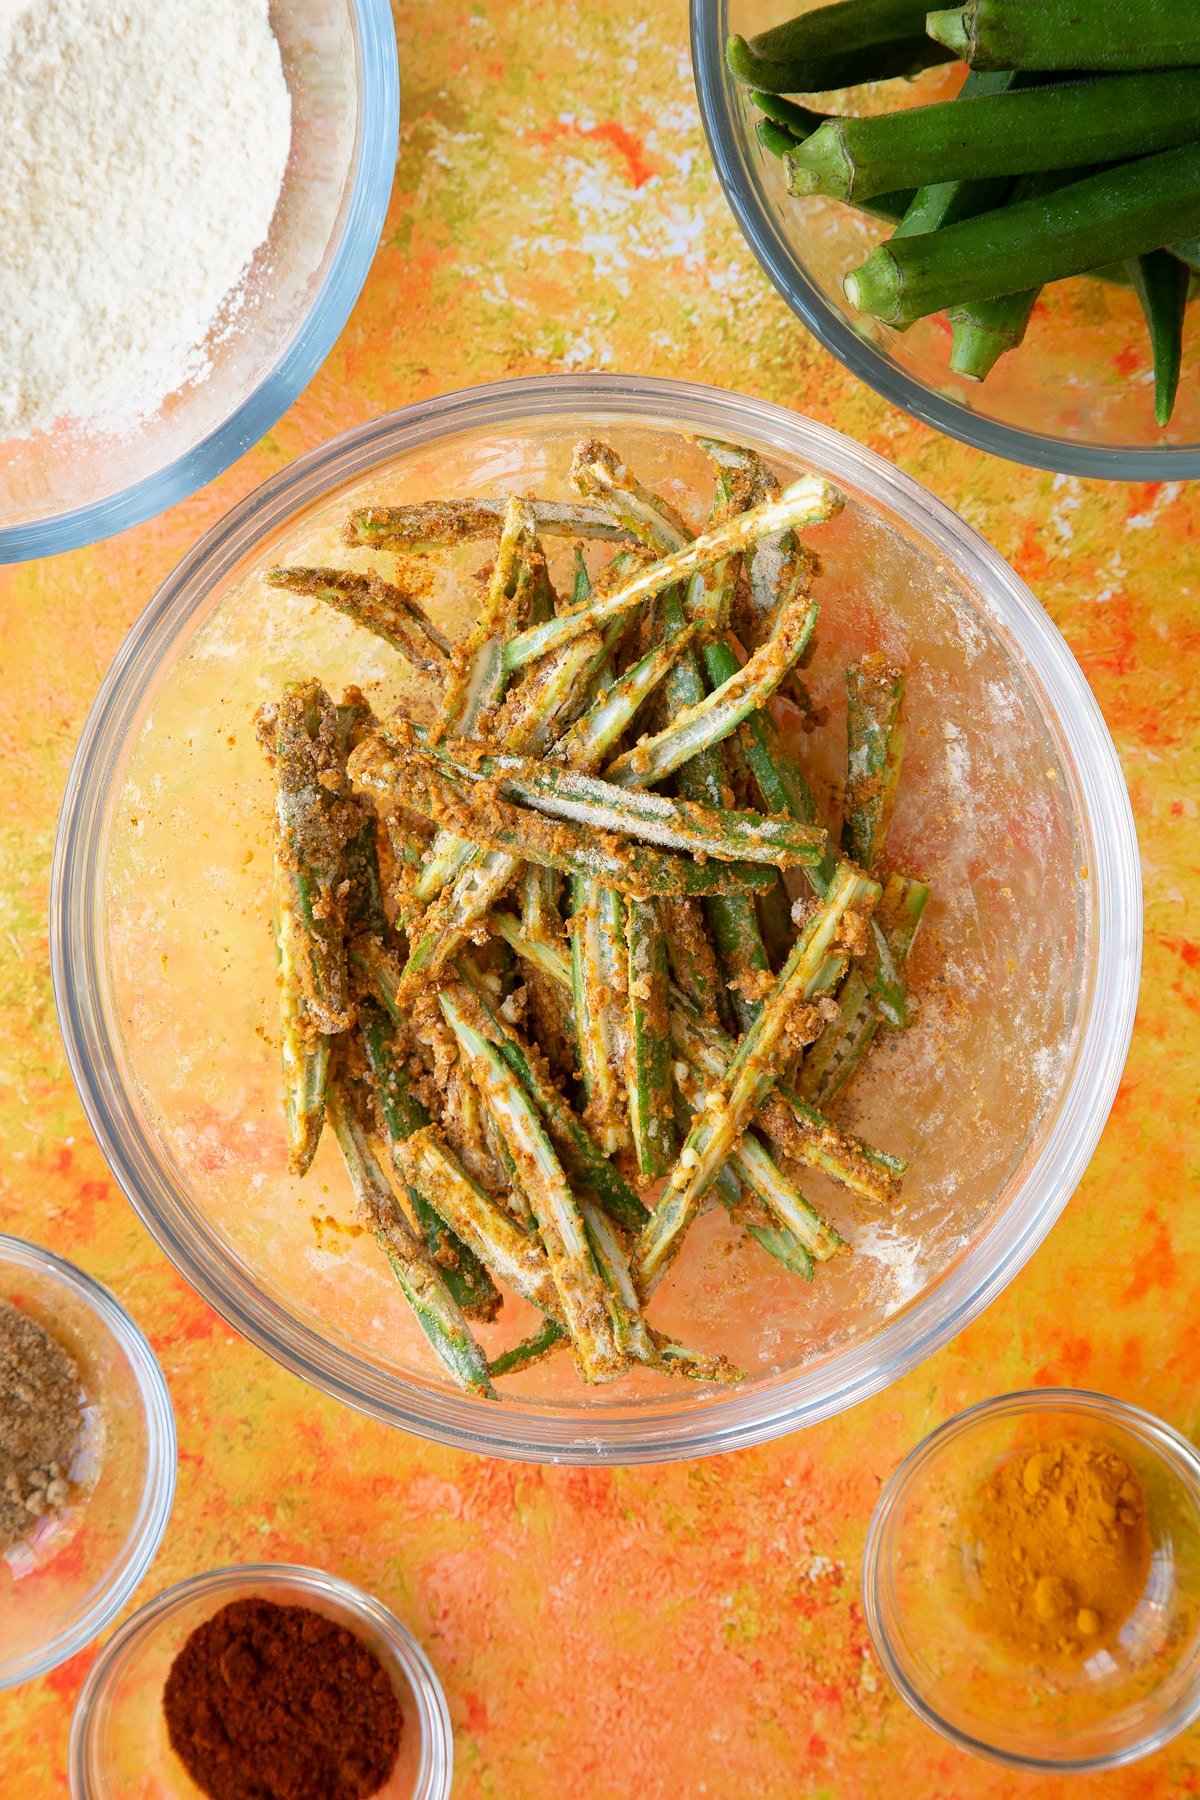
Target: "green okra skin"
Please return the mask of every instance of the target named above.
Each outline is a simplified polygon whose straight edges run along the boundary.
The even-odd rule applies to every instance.
[[[1174,407],[1181,371],[1184,319],[1190,287],[1190,275],[1186,266],[1166,250],[1156,250],[1142,255],[1131,262],[1130,272],[1146,323],[1151,343],[1155,391],[1155,419],[1161,428],[1169,423]]]
[[[816,112],[778,95],[762,91],[756,91],[750,96],[754,104],[765,116],[766,121],[783,130],[793,143],[805,139],[822,124],[829,115]]]
[[[453,1231],[427,1196],[420,1183],[410,1179],[399,1156],[400,1148],[413,1134],[431,1125],[428,1113],[412,1093],[394,1023],[378,1008],[367,1006],[361,1010],[360,1023],[364,1053],[383,1130],[400,1178],[405,1182],[413,1215],[427,1250],[452,1295],[467,1317],[491,1320],[499,1309],[501,1299],[483,1261]]]
[[[558,652],[554,681],[542,680],[532,704],[525,709],[520,726],[503,738],[504,748],[514,753],[549,751],[557,759],[587,772],[606,757],[645,700],[663,678],[681,647],[657,646],[628,670],[554,741],[556,728],[566,713],[574,709],[581,691],[595,673],[594,635],[571,641]],[[428,906],[478,853],[476,846],[443,832],[437,837],[416,885],[415,898]],[[519,691],[524,695],[528,682]]]
[[[858,201],[901,185],[1002,178],[1056,169],[1076,169],[1169,150],[1193,141],[1200,115],[1200,68],[1109,77],[974,97],[867,117],[831,119],[785,158],[789,190],[798,195],[817,193]]]
[[[768,93],[821,92],[877,80],[914,74],[955,54],[925,35],[925,14],[919,0],[846,0],[806,12],[749,39],[732,35],[725,50],[728,69],[737,81]]]
[[[567,1331],[548,1317],[537,1331],[516,1345],[492,1358],[487,1365],[489,1375],[496,1378],[519,1372],[541,1360],[552,1351],[570,1345]]]
[[[273,587],[315,597],[382,639],[422,672],[446,676],[451,648],[449,642],[412,596],[373,573],[363,574],[326,567],[277,567],[268,571],[264,580]]]
[[[1046,195],[1026,200],[932,234],[882,245],[844,281],[851,304],[889,323],[908,323],[926,314],[1037,286],[1156,249],[1169,238],[1200,229],[1200,142],[1109,168]]]
[[[1194,273],[1200,274],[1200,235],[1182,241],[1172,243],[1169,247],[1171,253]]]
[[[743,550],[758,539],[784,530],[824,522],[842,509],[844,498],[824,479],[805,476],[794,483],[776,498],[751,509],[715,530],[701,534],[678,551],[646,566],[613,590],[512,637],[504,647],[504,664],[511,672],[585,631],[600,629],[635,610],[668,589],[688,581],[692,575]]]
[[[1077,0],[969,0],[954,8],[929,12],[925,23],[930,37],[979,70],[1131,71],[1200,65],[1200,18],[1187,0],[1108,0],[1082,7]]]
[[[915,190],[903,189],[893,193],[874,196],[858,205],[859,211],[898,227],[914,200]],[[758,141],[772,156],[782,161],[800,140],[786,128],[769,118],[757,120],[755,131]]]
[[[424,1246],[405,1217],[371,1147],[359,1111],[346,1087],[336,1080],[330,1082],[328,1109],[359,1209],[387,1257],[397,1281],[432,1349],[459,1386],[483,1398],[496,1399],[485,1359],[462,1312]]]
[[[917,190],[897,229],[899,236],[918,235],[943,228],[964,218],[975,216],[1003,203],[1013,184],[1006,174],[983,181],[936,181]],[[1027,84],[1011,70],[998,72],[970,72],[956,98],[958,102],[983,95],[1001,94]]]
[[[1031,287],[1020,292],[949,309],[947,316],[952,328],[950,365],[953,372],[973,380],[984,380],[1001,356],[1021,346],[1041,291],[1040,287]],[[1019,178],[1008,197],[1009,204],[1050,192],[1068,184],[1072,172],[1052,171]]]
[[[627,905],[625,921],[628,962],[627,993],[627,1055],[626,1078],[631,1134],[641,1176],[646,1180],[656,1179],[668,1166],[676,1147],[670,1088],[671,1047],[668,998],[669,976],[666,941],[654,903],[633,900]]]
[[[906,672],[880,653],[872,653],[846,668],[847,707],[847,774],[843,801],[842,853],[872,873],[884,846],[896,798],[904,746],[903,704]]]
[[[848,911],[872,908],[880,893],[878,886],[858,870],[844,863],[838,869],[825,901],[804,926],[766,1004],[743,1036],[719,1086],[708,1095],[715,1102],[698,1115],[663,1193],[638,1240],[632,1264],[635,1286],[644,1297],[652,1291],[679,1249],[705,1192],[738,1143],[738,1139],[774,1086],[783,1055],[788,1024],[796,1006],[835,985],[846,965],[839,946],[841,927]]]

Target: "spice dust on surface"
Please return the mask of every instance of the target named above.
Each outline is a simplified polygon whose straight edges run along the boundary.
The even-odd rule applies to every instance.
[[[398,1756],[403,1718],[390,1676],[372,1649],[342,1625],[307,1607],[250,1598],[228,1603],[191,1633],[173,1662],[164,1688],[163,1705],[171,1746],[199,1788],[213,1800],[366,1800],[387,1782]]]
[[[963,1521],[976,1559],[979,1586],[975,1604],[980,1628],[1029,1663],[1071,1664],[1110,1644],[1133,1612],[1144,1589],[1151,1561],[1146,1500],[1140,1479],[1115,1448],[1099,1439],[1066,1438],[1008,1459],[985,1481]]]
[[[0,1555],[24,1541],[44,1515],[61,1513],[70,1496],[68,1470],[80,1435],[82,1419],[77,1368],[67,1352],[36,1320],[6,1300],[0,1300]]]

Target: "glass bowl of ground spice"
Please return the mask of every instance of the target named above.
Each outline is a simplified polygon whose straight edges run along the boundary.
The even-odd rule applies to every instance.
[[[175,1431],[169,1394],[154,1355],[142,1334],[107,1291],[76,1268],[38,1246],[0,1234],[0,1689],[41,1676],[86,1646],[128,1601],[157,1551],[172,1504],[176,1469]]]
[[[1028,1770],[1091,1771],[1128,1763],[1160,1748],[1200,1716],[1200,1455],[1178,1432],[1135,1407],[1097,1393],[1047,1389],[1001,1396],[961,1413],[920,1443],[887,1483],[871,1523],[864,1561],[864,1592],[869,1629],[886,1670],[914,1711],[958,1746]]]
[[[438,1678],[420,1646],[385,1606],[339,1577],[304,1567],[266,1564],[225,1568],[194,1577],[162,1593],[136,1613],[106,1645],[79,1694],[68,1748],[72,1800],[130,1800],[136,1795],[245,1800],[446,1800],[451,1788],[453,1746],[449,1713]]]
[[[213,480],[272,428],[323,365],[359,296],[379,243],[393,181],[400,116],[396,37],[388,0],[220,0],[200,9],[180,0],[128,0],[119,28],[86,0],[48,0],[39,7],[4,8],[0,28],[0,185],[6,197],[4,242],[0,243],[0,561],[13,562],[74,549],[151,518]]]

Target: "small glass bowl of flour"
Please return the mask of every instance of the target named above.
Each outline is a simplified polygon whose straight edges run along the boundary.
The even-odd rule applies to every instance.
[[[0,0],[0,561],[44,554],[92,540],[151,515],[214,476],[275,422],[319,366],[349,313],[376,248],[391,185],[398,119],[395,41],[385,0],[107,0]]]
[[[71,1264],[35,1244],[0,1233],[0,1461],[6,1477],[0,1505],[0,1691],[45,1673],[89,1644],[130,1598],[156,1553],[171,1509],[176,1475],[176,1441],[170,1396],[146,1338],[109,1292]]]

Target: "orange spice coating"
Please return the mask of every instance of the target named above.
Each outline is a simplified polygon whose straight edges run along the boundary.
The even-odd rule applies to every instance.
[[[1140,1480],[1117,1450],[1099,1438],[1066,1438],[1008,1459],[983,1483],[964,1521],[974,1546],[980,1580],[975,1605],[980,1628],[1031,1663],[1071,1663],[1112,1642],[1136,1606],[1146,1583],[1150,1559],[1145,1496]]]

